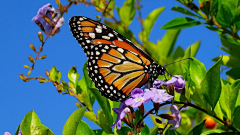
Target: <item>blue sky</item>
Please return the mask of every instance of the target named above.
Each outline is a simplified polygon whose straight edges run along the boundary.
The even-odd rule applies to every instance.
[[[76,99],[68,95],[62,95],[58,94],[54,86],[50,83],[41,84],[37,81],[33,80],[28,82],[23,82],[18,76],[18,74],[27,74],[28,70],[21,67],[24,65],[32,66],[28,59],[29,54],[36,58],[36,54],[30,49],[29,45],[34,44],[37,48],[40,44],[37,34],[39,30],[38,26],[33,22],[31,20],[36,14],[39,8],[48,3],[50,3],[55,7],[57,7],[55,1],[46,0],[36,1],[31,1],[23,0],[21,1],[2,1],[2,5],[0,9],[1,14],[0,29],[1,27],[0,38],[0,45],[1,43],[0,56],[2,65],[0,67],[0,75],[1,81],[0,86],[1,90],[0,99],[1,99],[0,106],[0,134],[2,134],[6,131],[14,133],[17,127],[23,119],[25,114],[32,110],[36,112],[40,118],[42,123],[48,127],[57,135],[62,133],[62,129],[67,119],[73,111],[77,109],[75,105]],[[44,72],[54,66],[62,73],[62,79],[67,81],[67,72],[71,67],[76,65],[81,77],[82,75],[82,66],[87,59],[83,52],[82,48],[78,45],[77,41],[73,38],[68,25],[68,21],[70,17],[78,15],[85,16],[93,19],[97,15],[101,15],[92,6],[86,7],[82,4],[77,5],[79,6],[74,5],[70,8],[68,13],[64,15],[65,23],[61,28],[61,32],[49,39],[44,46],[42,54],[46,54],[47,58],[43,60],[38,60],[33,71],[32,72],[31,77],[40,76],[46,77]],[[184,29],[180,34],[176,43],[177,47],[179,45],[185,49],[190,45],[199,40],[201,40],[201,45],[196,57],[198,59],[206,65],[206,69],[209,69],[214,63],[211,59],[218,56],[226,54],[217,47],[221,45],[220,38],[215,33],[206,29],[204,25],[203,25],[192,28]],[[157,39],[161,39],[166,31],[160,29],[165,23],[176,17],[185,16],[170,9],[175,5],[182,6],[181,4],[173,0],[142,0],[143,7],[142,12],[143,19],[154,9],[164,6],[166,6],[166,8],[157,21],[150,36],[150,40],[156,43]],[[134,33],[137,36],[141,29],[140,25],[135,18],[130,28]],[[96,129],[98,127],[84,118],[85,121],[89,123],[92,128]],[[119,1],[115,4],[121,8],[123,1]],[[61,0],[63,5],[67,4],[67,1]],[[94,110],[96,111],[100,107],[95,106]],[[222,78],[226,78],[225,74],[221,74]]]

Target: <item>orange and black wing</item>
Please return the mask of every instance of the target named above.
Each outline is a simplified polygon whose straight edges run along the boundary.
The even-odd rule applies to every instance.
[[[148,66],[146,65],[147,61],[149,62],[146,58],[127,50],[113,45],[105,44],[101,44],[93,47],[91,51],[92,57],[88,58],[87,68],[88,68],[90,78],[91,78],[95,85],[104,96],[114,101],[123,101],[127,99],[130,92],[136,87],[140,87],[148,81],[149,74],[148,73]]]
[[[83,49],[88,58],[88,62],[87,65],[89,73],[89,76],[95,84],[95,86],[100,90],[101,94],[110,99],[116,101],[122,101],[126,100],[130,92],[136,87],[140,87],[148,81],[149,76],[148,71],[149,66],[153,61],[142,49],[120,34],[112,29],[103,24],[82,16],[73,16],[69,21],[70,28],[73,35],[79,43]]]

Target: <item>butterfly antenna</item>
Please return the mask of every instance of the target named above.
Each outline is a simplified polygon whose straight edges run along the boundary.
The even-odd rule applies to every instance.
[[[104,14],[106,11],[106,10],[108,7],[111,1],[112,0],[109,0],[109,1],[102,14],[100,18],[99,22],[101,22],[101,18],[102,19]]]
[[[164,66],[165,67],[172,64],[182,61],[190,59],[190,60],[194,60],[191,58],[187,58],[185,59],[184,59],[171,63]],[[166,72],[170,75],[167,71]]]

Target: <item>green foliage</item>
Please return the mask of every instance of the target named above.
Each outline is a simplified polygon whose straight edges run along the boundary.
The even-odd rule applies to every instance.
[[[163,26],[162,27],[161,29],[168,29],[166,30],[173,29],[182,29],[187,28],[198,25],[203,24],[202,22],[198,21],[195,20],[187,17],[179,17],[177,18],[176,18],[170,21]]]
[[[41,122],[39,118],[35,112],[34,111],[30,111],[30,112],[26,114],[23,120],[20,125],[20,127],[22,134],[33,135],[33,134],[50,135],[54,135],[52,131],[48,128],[45,125],[41,124]]]
[[[204,78],[201,83],[201,85],[202,93],[206,101],[211,105],[212,109],[212,111],[215,107],[219,99],[221,91],[220,73],[220,68],[222,60],[223,59],[219,59],[217,63],[212,66],[207,72]]]
[[[183,14],[184,14],[195,17],[200,19],[203,18],[197,15],[182,7],[176,6],[174,6],[171,10],[179,12]]]
[[[147,17],[143,22],[143,24],[144,28],[142,32],[139,33],[139,38],[144,42],[148,41],[150,33],[153,27],[153,26],[155,23],[160,14],[162,13],[165,8],[166,7],[161,7],[157,9],[154,9]]]
[[[122,8],[118,8],[118,11],[117,9],[120,19],[121,17],[122,23],[122,25],[127,28],[128,28],[128,27],[131,23],[135,15],[136,10],[134,6],[135,1],[133,0],[126,0],[123,4]]]
[[[189,135],[200,135],[203,129],[205,122],[204,120],[203,122],[202,122],[198,125],[193,128],[188,134]]]

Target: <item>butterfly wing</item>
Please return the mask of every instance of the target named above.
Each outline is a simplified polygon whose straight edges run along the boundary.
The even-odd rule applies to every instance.
[[[123,101],[127,99],[130,92],[136,87],[140,87],[148,81],[149,74],[148,73],[148,67],[153,61],[143,50],[120,34],[105,25],[85,17],[79,16],[74,16],[69,21],[70,28],[73,35],[79,42],[88,58],[88,62],[87,65],[89,73],[89,76],[95,84],[95,85],[104,96],[114,101]]]
[[[87,65],[90,77],[95,84],[95,85],[104,96],[114,101],[123,101],[127,99],[130,92],[136,87],[141,86],[147,82],[148,78],[147,67],[144,62],[145,58],[138,55],[127,50],[113,45],[106,44],[102,44],[97,46],[94,46],[90,53],[93,55],[88,57],[88,61]]]

